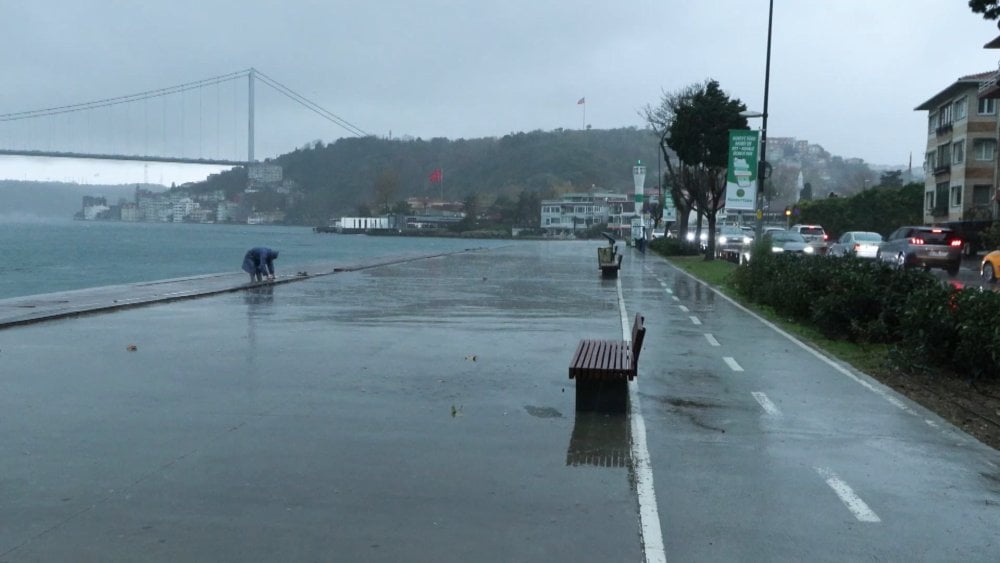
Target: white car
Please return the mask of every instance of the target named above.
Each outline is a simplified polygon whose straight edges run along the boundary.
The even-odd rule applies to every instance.
[[[855,256],[859,258],[874,259],[878,256],[878,252],[884,239],[879,233],[862,231],[847,231],[829,249],[828,254],[832,256]]]

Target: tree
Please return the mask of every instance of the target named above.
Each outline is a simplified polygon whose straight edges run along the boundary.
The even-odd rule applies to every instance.
[[[996,0],[969,0],[968,4],[974,13],[982,14],[985,20],[997,20],[1000,15],[1000,1]]]
[[[729,147],[729,131],[735,129],[747,129],[747,119],[740,114],[747,108],[739,99],[731,99],[721,88],[717,81],[709,79],[702,85],[691,88],[679,99],[668,127],[667,145],[677,154],[682,177],[691,193],[700,216],[704,216],[708,222],[708,242],[705,255],[707,260],[714,260],[716,219],[718,211],[724,206]],[[668,159],[667,168],[673,173],[675,166]]]
[[[800,195],[800,201],[809,201],[813,199],[813,189],[811,183],[805,181],[802,191]]]
[[[669,193],[673,200],[677,215],[678,229],[678,236],[684,241],[688,231],[689,215],[694,206],[693,186],[688,186],[687,181],[690,177],[680,163],[675,167],[670,164],[677,160],[677,156],[670,150],[665,138],[669,133],[669,127],[675,118],[676,112],[683,100],[697,92],[698,85],[692,85],[672,93],[664,93],[658,106],[654,107],[648,105],[643,108],[640,113],[650,126],[656,136],[662,158],[667,162],[667,169],[659,180],[663,185],[669,188],[665,193]]]
[[[882,187],[903,187],[902,174],[902,170],[895,170],[881,174],[879,184]]]
[[[398,191],[399,185],[399,176],[396,170],[382,170],[375,180],[374,187],[374,202],[375,208],[380,210],[383,214],[388,214],[391,209],[391,204]]]

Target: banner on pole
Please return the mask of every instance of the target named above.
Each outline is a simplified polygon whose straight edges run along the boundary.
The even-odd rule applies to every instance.
[[[751,130],[729,130],[729,148],[725,206],[727,211],[742,210],[754,210],[756,205],[759,138],[759,132]]]

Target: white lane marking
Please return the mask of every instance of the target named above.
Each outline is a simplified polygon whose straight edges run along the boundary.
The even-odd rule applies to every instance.
[[[720,346],[720,344],[713,335],[709,333],[705,333],[704,335],[710,346],[716,347]]]
[[[660,285],[665,288],[667,288],[667,284],[665,281],[661,280],[659,280]],[[667,290],[668,292],[670,291],[668,290]]]
[[[694,325],[700,325],[702,324],[700,320],[697,316],[690,316],[689,318]]]
[[[819,352],[780,328],[734,300],[728,296],[706,284],[702,284],[708,289],[737,308],[746,313],[792,342],[802,349],[828,365],[843,375],[853,380],[870,391],[878,395],[894,406],[908,413],[916,415],[917,413],[907,406],[900,400],[890,394],[890,392],[879,388],[859,377]],[[674,266],[675,269],[701,283],[697,278]]]
[[[724,357],[723,359],[725,363],[729,366],[732,371],[739,372],[743,372],[744,370],[736,361],[733,357]]]
[[[925,419],[925,423],[932,427],[933,428],[937,429],[938,427],[937,423],[929,419]]]
[[[868,506],[861,498],[856,495],[849,485],[843,481],[832,471],[826,468],[816,467],[815,469],[826,482],[830,486],[845,505],[860,522],[881,522],[880,518]]]
[[[672,299],[675,301],[680,301],[680,299],[676,296],[672,296]]]
[[[631,454],[635,478],[635,482],[639,506],[640,530],[645,563],[666,563],[666,559],[654,486],[651,462],[646,442],[646,433],[644,420],[641,411],[640,398],[638,393],[637,378],[629,382],[631,435]],[[631,330],[625,306],[620,277],[616,281],[623,339],[629,341],[631,337]]]
[[[766,413],[772,416],[781,416],[781,412],[767,396],[765,393],[756,391],[751,393]]]
[[[689,312],[689,308],[683,305],[679,305],[680,310],[686,313]]]

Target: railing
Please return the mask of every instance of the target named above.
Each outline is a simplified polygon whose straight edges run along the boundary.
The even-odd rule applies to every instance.
[[[933,169],[933,174],[936,176],[950,173],[950,165],[946,164],[944,165],[938,166]]]
[[[949,123],[944,125],[937,127],[935,131],[937,136],[941,136],[951,132],[953,129],[953,123]]]
[[[949,215],[949,210],[947,206],[935,206],[931,211],[931,215],[934,217],[945,217]]]
[[[978,94],[981,96],[986,92],[991,90],[997,87],[998,82],[998,78],[1000,78],[1000,72],[996,72],[988,79],[979,83],[978,90]]]

